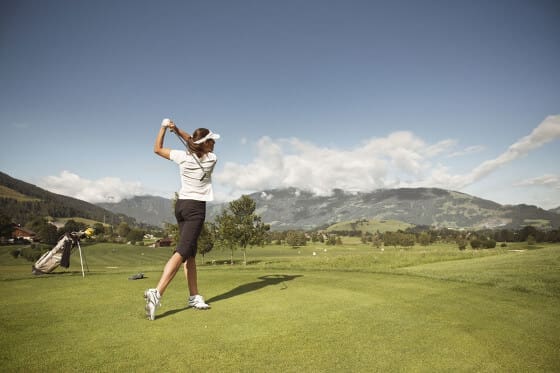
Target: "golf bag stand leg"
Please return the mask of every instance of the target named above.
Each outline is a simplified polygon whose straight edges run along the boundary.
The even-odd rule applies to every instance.
[[[79,241],[77,241],[77,244],[80,256],[80,260],[81,266],[82,276],[85,277],[84,269],[83,265],[82,252],[81,247]]]

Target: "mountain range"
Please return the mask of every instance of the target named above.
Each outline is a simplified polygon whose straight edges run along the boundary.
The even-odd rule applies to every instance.
[[[155,196],[136,196],[129,199],[124,199],[117,203],[98,203],[97,206],[98,206],[118,214],[124,214],[147,224],[161,227],[165,222],[175,224],[177,223],[173,214],[173,204],[172,200]]]
[[[454,228],[493,229],[502,228],[517,229],[530,224],[543,229],[559,228],[560,224],[560,215],[556,209],[549,211],[531,205],[503,205],[463,193],[435,188],[407,188],[378,190],[367,193],[348,193],[341,190],[334,190],[330,196],[320,196],[294,188],[285,188],[259,192],[248,195],[256,202],[256,213],[275,230],[303,229],[308,230],[326,227],[337,222],[364,219],[397,220],[416,225]],[[107,203],[100,205],[112,211],[129,215],[141,221],[155,225],[162,221],[174,222],[170,201],[160,197],[142,196],[112,204]],[[207,210],[207,219],[211,221],[228,205],[223,204],[209,204]]]
[[[397,220],[416,225],[456,228],[491,229],[503,228],[516,229],[529,225],[545,229],[560,228],[560,206],[548,211],[538,207],[523,204],[517,205],[504,205],[459,192],[434,188],[415,188],[383,189],[365,193],[350,193],[340,190],[333,190],[332,195],[322,196],[294,188],[284,188],[257,192],[249,195],[256,203],[256,213],[275,230],[303,229],[308,230],[326,227],[334,223],[362,219]],[[172,200],[154,196],[139,196],[116,203],[102,203],[95,205],[76,199],[52,193],[31,184],[18,180],[0,172],[0,203],[1,213],[24,223],[36,215],[59,217],[80,217],[102,221],[126,221],[132,224],[137,222],[154,226],[162,226],[164,222],[175,223]],[[207,207],[207,220],[211,221],[226,207],[228,203],[217,204],[209,203]]]

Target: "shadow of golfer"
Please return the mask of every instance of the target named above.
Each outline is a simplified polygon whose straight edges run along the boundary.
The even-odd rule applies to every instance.
[[[258,277],[258,281],[253,282],[241,285],[225,293],[218,295],[206,300],[207,304],[211,304],[218,301],[227,299],[261,289],[268,286],[282,284],[281,290],[287,289],[286,281],[290,281],[302,276],[304,275],[268,275],[264,276]],[[167,311],[162,314],[157,316],[158,319],[166,317],[186,310],[190,308],[189,306]]]
[[[257,281],[241,285],[227,292],[213,297],[207,300],[207,303],[213,303],[218,301],[227,299],[250,292],[258,290],[268,286],[274,285],[283,284],[283,287],[279,290],[283,290],[287,288],[286,281],[290,281],[302,276],[304,275],[267,275],[263,276],[257,278],[261,281]]]

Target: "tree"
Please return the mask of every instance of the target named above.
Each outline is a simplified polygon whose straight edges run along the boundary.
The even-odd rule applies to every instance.
[[[197,251],[202,257],[202,263],[204,263],[204,255],[208,253],[213,249],[214,245],[215,234],[216,228],[213,223],[205,222],[202,230],[197,242]]]
[[[318,242],[320,241],[321,235],[320,233],[315,231],[311,233],[311,240],[313,243]]]
[[[482,245],[482,241],[476,238],[472,239],[471,238],[470,244],[473,250],[474,249],[479,249]]]
[[[231,262],[233,265],[233,250],[238,246],[242,248],[244,260],[244,264],[246,264],[246,250],[247,246],[264,245],[266,233],[270,229],[269,225],[263,223],[261,217],[255,214],[256,204],[249,196],[243,195],[242,197],[229,203],[228,208],[223,211],[216,219],[216,223],[218,227],[218,235],[220,239],[227,248],[231,250]]]
[[[95,234],[99,234],[98,235],[106,233],[105,232],[105,226],[101,223],[95,223],[93,227],[95,231]]]
[[[395,232],[385,232],[383,237],[383,241],[385,246],[394,246],[395,248],[399,245],[403,247],[410,247],[414,246],[416,240],[414,234],[409,233],[405,233],[401,231]]]
[[[294,248],[297,247],[301,246],[305,246],[307,242],[307,240],[303,231],[289,231],[287,234],[286,239],[286,243]]]
[[[519,232],[519,240],[520,242],[527,241],[529,236],[532,236],[535,240],[537,236],[537,228],[536,228],[532,226],[524,226]]]
[[[0,215],[0,238],[8,239],[11,238],[13,230],[14,230],[14,226],[11,221],[11,220],[8,216],[4,215]]]
[[[233,216],[228,209],[224,209],[215,219],[217,227],[217,237],[221,247],[230,250],[231,255],[230,258],[230,264],[234,265],[233,264],[233,252],[237,247],[236,237],[235,232],[235,225]]]
[[[131,229],[126,236],[127,241],[130,241],[132,244],[136,244],[138,242],[142,242],[145,234],[146,233],[142,230],[138,229],[134,228],[136,229]]]
[[[128,224],[129,223],[123,222],[121,222],[117,228],[117,234],[121,237],[127,237],[128,233],[132,230],[131,229]]]
[[[483,246],[488,249],[497,247],[496,246],[496,241],[493,239],[487,239],[483,241]]]
[[[267,237],[267,242],[275,242],[275,244],[280,245],[282,245],[283,241],[285,240],[286,236],[287,235],[285,231],[273,231],[275,232],[270,232],[267,234],[268,238]]]
[[[48,223],[44,222],[46,223],[38,229],[37,232],[41,240],[41,242],[48,244],[56,244],[58,240],[58,231],[55,225]]]
[[[55,244],[61,234],[54,225],[49,223],[46,218],[40,217],[34,217],[32,220],[26,223],[25,227],[33,231],[37,234],[37,238],[42,242],[46,244]],[[69,228],[72,228],[74,223],[79,224],[70,219],[67,223],[70,222]]]
[[[332,234],[329,234],[327,238],[326,245],[328,245],[335,246],[337,242],[336,235]]]
[[[62,229],[62,231],[60,235],[67,232],[77,232],[83,230],[87,227],[86,224],[71,219],[67,221]]]
[[[427,232],[421,232],[418,238],[418,243],[423,246],[427,246],[430,244],[431,238],[429,233]]]
[[[105,227],[105,237],[113,237],[114,233],[113,228],[110,224],[109,226]]]
[[[514,232],[510,230],[505,229],[501,229],[501,230],[494,232],[494,238],[496,241],[505,242],[513,242],[515,238]]]
[[[384,246],[393,246],[396,248],[398,245],[398,236],[396,232],[385,232],[383,235],[383,242]]]
[[[178,224],[174,224],[166,222],[164,222],[164,236],[167,237],[171,238],[174,242],[179,242],[179,233]]]
[[[416,239],[414,234],[399,232],[398,237],[398,241],[401,246],[406,247],[413,247],[415,243]]]
[[[466,249],[468,242],[465,238],[461,237],[458,237],[456,240],[456,242],[458,246],[459,250],[463,251],[464,250]]]
[[[373,235],[371,241],[373,246],[379,249],[382,246],[383,242],[379,234],[376,234],[374,237]]]
[[[38,233],[43,226],[47,223],[47,221],[44,217],[36,216],[25,224],[25,227],[34,232]]]
[[[361,241],[364,245],[365,244],[372,241],[372,236],[370,232],[363,232],[361,235]]]

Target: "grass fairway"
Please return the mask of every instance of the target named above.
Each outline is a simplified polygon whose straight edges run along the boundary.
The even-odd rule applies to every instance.
[[[213,309],[201,312],[186,308],[186,286],[182,273],[171,283],[154,322],[145,320],[143,290],[156,284],[170,250],[103,244],[88,246],[86,250],[90,272],[82,279],[78,255],[73,255],[71,270],[57,269],[55,274],[39,277],[30,276],[30,263],[9,256],[10,247],[0,247],[1,327],[0,357],[3,371],[206,371],[263,371],[304,372],[374,371],[431,372],[435,371],[494,372],[560,371],[560,248],[556,246],[521,252],[493,250],[459,252],[455,247],[435,246],[407,250],[387,249],[383,252],[362,245],[350,243],[343,247],[324,249],[318,246],[295,249],[273,246],[249,250],[250,265],[223,265],[230,253],[214,253],[205,259],[223,264],[198,266],[200,287]],[[148,279],[130,281],[127,276],[142,271]]]

